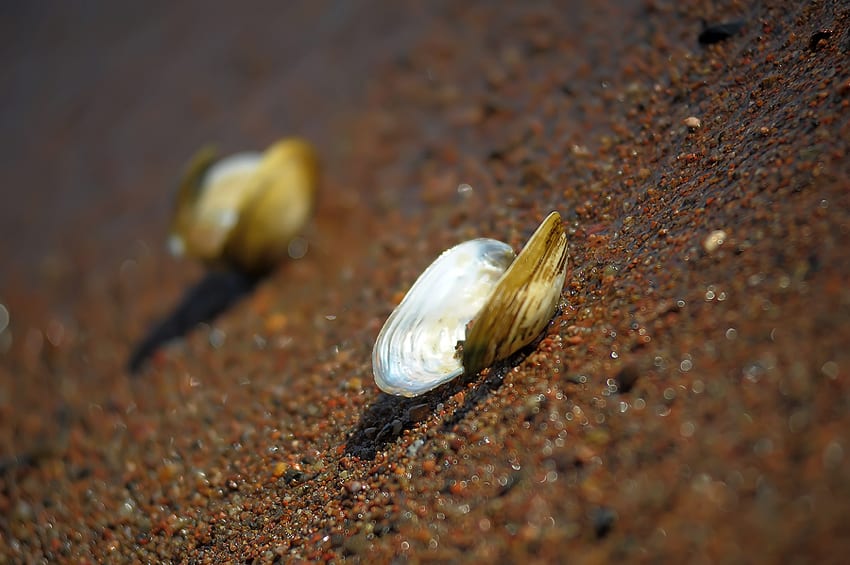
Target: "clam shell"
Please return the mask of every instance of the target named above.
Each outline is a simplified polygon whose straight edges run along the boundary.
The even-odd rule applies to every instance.
[[[190,163],[177,196],[169,246],[174,254],[195,256],[211,266],[223,266],[249,272],[265,272],[286,255],[289,242],[302,228],[309,217],[318,176],[317,159],[311,146],[302,140],[286,139],[274,144],[262,153],[241,153],[217,160],[214,150],[207,148],[200,151]]]
[[[444,252],[425,270],[387,320],[377,338],[372,355],[373,370],[376,383],[382,391],[392,394],[406,396],[416,396],[434,388],[460,375],[463,371],[457,345],[464,340],[465,327],[487,301],[500,278],[515,257],[510,245],[491,239],[476,239],[459,244]]]
[[[460,244],[443,253],[419,278],[385,323],[374,346],[372,358],[376,383],[384,392],[406,396],[417,396],[464,373],[473,374],[529,344],[542,332],[554,314],[565,281],[567,256],[566,237],[559,213],[553,212],[542,222],[517,258],[507,244],[491,239],[477,239]]]
[[[463,366],[468,373],[474,374],[498,360],[506,358],[530,343],[540,335],[555,313],[566,275],[567,253],[566,236],[560,216],[557,212],[552,212],[541,224],[500,280],[490,297],[472,323],[463,347]]]

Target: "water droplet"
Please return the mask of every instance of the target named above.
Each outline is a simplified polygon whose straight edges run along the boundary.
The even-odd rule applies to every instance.
[[[767,438],[762,438],[757,441],[753,447],[753,451],[756,455],[765,456],[770,454],[773,450],[773,443],[771,439]]]
[[[300,259],[304,257],[308,250],[308,241],[302,237],[295,237],[289,242],[287,250],[291,259]]]
[[[821,368],[821,372],[828,377],[832,379],[836,379],[839,373],[839,367],[837,363],[833,361],[826,361]]]
[[[0,304],[0,333],[6,330],[9,324],[10,320],[10,316],[8,310],[4,304]]]
[[[48,341],[55,347],[59,347],[63,340],[65,333],[65,329],[62,323],[55,319],[50,321],[45,332]]]
[[[843,449],[840,443],[836,441],[832,441],[825,447],[823,454],[823,465],[828,469],[835,469],[840,465],[843,458]]]
[[[211,346],[216,349],[220,348],[224,344],[226,337],[226,333],[218,328],[212,328],[209,334],[209,338],[208,339]]]

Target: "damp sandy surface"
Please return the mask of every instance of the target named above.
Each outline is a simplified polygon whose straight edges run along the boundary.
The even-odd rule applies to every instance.
[[[259,4],[251,14],[199,3],[145,5],[136,11],[4,8],[4,128],[0,258],[0,562],[564,562],[840,562],[850,549],[850,323],[850,57],[850,10],[839,2],[789,3],[622,1],[497,8],[489,3],[373,3]],[[380,394],[371,376],[370,350],[383,321],[416,277],[444,249],[469,237],[496,237],[518,248],[549,210],[559,209],[569,229],[570,270],[559,310],[540,342],[509,361],[411,400]],[[204,142],[227,149],[257,148],[290,133],[310,138],[324,157],[322,193],[304,257],[288,263],[225,313],[159,350],[134,378],[124,368],[135,343],[203,276],[199,266],[167,257],[164,244],[171,192],[185,160]],[[700,45],[701,23],[744,22],[725,41]]]

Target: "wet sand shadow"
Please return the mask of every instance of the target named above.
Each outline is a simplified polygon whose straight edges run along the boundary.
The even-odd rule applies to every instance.
[[[490,397],[502,384],[506,375],[536,349],[537,341],[509,358],[495,365],[485,372],[474,376],[462,376],[420,396],[410,398],[390,395],[382,392],[376,401],[366,409],[353,431],[349,434],[345,447],[345,453],[356,456],[364,460],[373,460],[377,453],[396,440],[406,430],[412,428],[439,410],[439,406],[462,390],[466,391],[463,403],[439,425],[442,432],[448,431]],[[469,391],[468,384],[473,380],[477,385]]]
[[[479,374],[471,376],[465,374],[420,396],[411,398],[396,396],[381,392],[377,400],[368,407],[347,439],[344,453],[366,460],[373,460],[378,452],[397,439],[403,432],[429,417],[438,410],[438,406],[462,390],[466,390],[470,382],[477,382],[476,386],[466,392],[463,403],[451,415],[447,416],[440,426],[441,432],[446,432],[462,421],[464,417],[484,402],[503,384],[505,376],[537,349],[540,343],[549,334],[554,321],[558,319],[564,310],[559,306],[556,310],[548,327],[532,342],[512,355]]]
[[[153,326],[143,339],[138,342],[128,359],[127,370],[132,375],[137,375],[150,357],[163,345],[175,339],[183,337],[200,323],[208,323],[231,307],[241,299],[251,293],[264,276],[249,275],[233,271],[210,271],[200,281],[186,291],[182,299],[166,317]]]
[[[550,332],[552,325],[562,313],[562,308],[558,307],[545,331],[532,342],[509,357],[476,375],[463,375],[422,395],[411,398],[396,396],[381,392],[377,400],[365,410],[353,431],[349,433],[345,446],[345,453],[366,460],[373,460],[377,453],[396,440],[406,429],[410,429],[439,410],[438,406],[462,390],[466,390],[463,403],[441,422],[440,430],[445,433],[462,421],[464,417],[483,403],[503,384],[505,376],[537,349],[540,343]],[[470,382],[475,382],[476,386],[469,389]]]

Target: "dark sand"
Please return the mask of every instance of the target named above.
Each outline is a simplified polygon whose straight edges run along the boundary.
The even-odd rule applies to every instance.
[[[11,316],[0,342],[0,562],[483,562],[841,563],[850,550],[850,6],[841,1],[597,1],[496,9],[492,3],[307,2],[288,8],[276,2],[254,3],[249,13],[201,2],[77,7],[23,3],[3,7],[2,170],[0,302]],[[371,379],[370,350],[381,324],[407,288],[440,251],[464,239],[489,235],[518,247],[550,209],[559,209],[569,227],[570,269],[560,311],[538,345],[484,373],[408,401],[381,395]],[[163,248],[172,190],[184,162],[203,143],[216,142],[225,151],[261,147],[292,133],[309,137],[324,156],[324,183],[305,258],[288,263],[215,321],[160,349],[135,378],[124,370],[130,351],[203,275],[199,265],[169,258]],[[743,20],[744,25],[723,42],[700,46],[701,18],[713,23]],[[717,229],[727,233],[716,249],[704,242]]]

